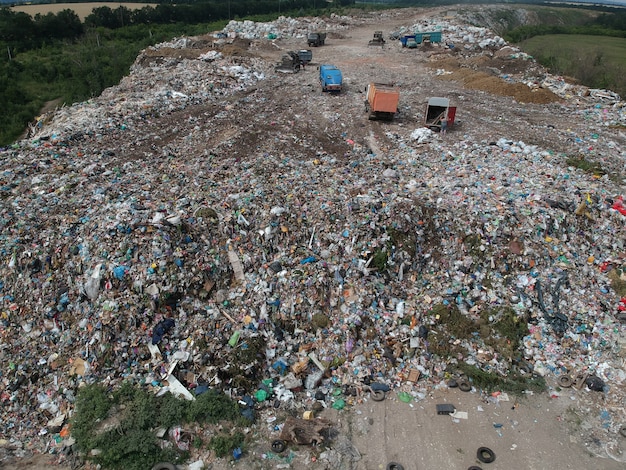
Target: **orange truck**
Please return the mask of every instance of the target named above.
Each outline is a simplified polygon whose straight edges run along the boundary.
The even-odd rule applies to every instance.
[[[391,120],[397,112],[400,92],[398,88],[390,84],[375,83],[371,82],[367,88],[367,98],[365,104],[366,110],[369,114],[369,120],[382,119]]]

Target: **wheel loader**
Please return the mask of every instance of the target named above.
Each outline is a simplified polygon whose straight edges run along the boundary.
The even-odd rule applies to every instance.
[[[302,64],[302,62],[298,53],[294,51],[290,51],[283,55],[280,62],[274,67],[275,71],[285,73],[295,73],[299,72]]]

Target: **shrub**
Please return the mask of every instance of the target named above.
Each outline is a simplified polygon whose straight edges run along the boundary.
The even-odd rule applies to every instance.
[[[178,424],[193,423],[216,423],[222,421],[230,421],[239,424],[240,414],[238,404],[225,395],[217,391],[210,391],[200,395],[192,402],[181,400],[169,394],[158,397],[146,390],[125,383],[117,391],[110,393],[104,387],[97,385],[90,385],[80,389],[77,396],[76,408],[72,424],[72,435],[76,440],[78,448],[86,454],[95,449],[100,450],[97,455],[88,457],[106,469],[135,470],[145,470],[160,461],[178,462],[188,458],[188,453],[179,451],[176,447],[163,449],[159,444],[155,431],[160,426],[168,428]],[[215,444],[218,449],[235,449],[243,440],[243,435],[234,432],[228,439],[217,440]]]

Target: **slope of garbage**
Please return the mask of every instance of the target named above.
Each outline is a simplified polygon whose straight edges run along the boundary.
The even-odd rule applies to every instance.
[[[175,40],[143,51],[126,78],[94,99],[55,110],[34,123],[29,137],[1,151],[1,237],[0,446],[7,455],[60,451],[80,383],[101,383],[115,388],[126,380],[162,393],[165,389],[188,397],[215,386],[238,399],[253,395],[252,412],[266,400],[287,408],[313,396],[329,407],[339,402],[331,389],[373,383],[420,398],[429,388],[446,387],[464,363],[500,378],[512,375],[543,377],[550,388],[577,385],[604,397],[603,432],[614,437],[626,424],[623,402],[626,391],[626,220],[625,181],[626,105],[609,90],[591,90],[550,75],[526,55],[486,29],[465,24],[461,18],[438,13],[407,23],[396,11],[376,14],[278,20],[272,23],[231,22],[221,33]],[[321,94],[313,66],[295,75],[278,75],[273,68],[283,50],[303,48],[307,31],[328,30],[328,43],[313,54],[333,60],[343,69],[347,84],[339,97]],[[363,112],[363,87],[370,81],[393,81],[401,87],[401,110],[391,123],[370,122]],[[441,29],[447,41],[409,52],[390,38],[384,48],[367,48],[367,36],[385,19],[400,31]],[[449,96],[458,108],[457,120],[445,137],[422,126],[423,105],[429,96]],[[261,384],[274,378],[272,396]],[[593,171],[584,171],[584,162],[593,162]]]

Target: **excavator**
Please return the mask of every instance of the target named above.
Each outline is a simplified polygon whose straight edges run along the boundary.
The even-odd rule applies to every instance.
[[[298,53],[294,51],[290,51],[283,55],[280,62],[274,67],[275,71],[285,73],[295,73],[299,72],[302,64],[302,61]]]

